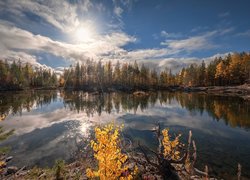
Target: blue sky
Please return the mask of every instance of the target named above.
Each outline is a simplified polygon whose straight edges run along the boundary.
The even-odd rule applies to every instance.
[[[246,0],[184,0],[102,0],[64,0],[60,1],[44,0],[31,1],[27,0],[0,0],[0,58],[10,60],[19,59],[23,62],[29,62],[35,66],[49,67],[59,70],[77,62],[84,62],[88,59],[107,61],[133,62],[135,60],[140,63],[144,63],[157,68],[163,68],[167,67],[176,69],[201,60],[209,61],[216,56],[222,56],[230,52],[236,52],[249,51],[250,41],[250,13],[249,9],[250,5],[250,1]]]

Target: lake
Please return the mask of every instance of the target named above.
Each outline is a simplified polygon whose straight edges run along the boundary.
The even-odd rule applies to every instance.
[[[25,165],[31,167],[36,165],[41,167],[52,166],[56,159],[63,159],[68,162],[72,162],[79,152],[84,151],[84,147],[88,141],[95,125],[104,124],[110,122],[114,122],[120,124],[124,124],[122,135],[131,139],[133,143],[139,141],[146,146],[153,148],[157,148],[157,142],[155,136],[152,132],[158,122],[164,127],[169,127],[172,135],[182,133],[182,142],[187,143],[189,130],[191,130],[197,147],[198,158],[195,166],[203,170],[205,165],[208,165],[210,174],[226,178],[237,174],[237,163],[242,164],[242,175],[250,179],[250,102],[237,97],[216,96],[198,93],[170,92],[158,92],[152,93],[148,96],[133,96],[132,94],[120,93],[113,93],[101,95],[93,95],[83,92],[47,91],[30,91],[28,92],[12,92],[0,93],[0,114],[8,115],[0,124],[6,130],[15,129],[15,133],[8,140],[1,142],[0,146],[7,146],[11,147],[9,154],[15,158],[10,163],[16,166],[21,167]]]

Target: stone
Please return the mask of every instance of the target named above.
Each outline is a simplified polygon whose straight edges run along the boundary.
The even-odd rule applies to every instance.
[[[13,156],[10,156],[6,158],[5,161],[8,162],[13,159]]]
[[[11,166],[7,167],[7,174],[13,174],[17,172],[18,170],[19,169],[15,166]]]

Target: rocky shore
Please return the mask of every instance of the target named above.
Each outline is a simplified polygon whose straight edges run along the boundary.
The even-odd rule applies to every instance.
[[[9,161],[14,157],[8,157],[5,167],[2,167],[2,171],[0,177],[0,179],[5,180],[12,180],[19,179],[17,180],[36,179],[76,179],[83,180],[88,179],[86,175],[86,167],[92,163],[90,161],[86,162],[86,160],[76,160],[75,162],[68,164],[57,164],[52,168],[39,168],[35,167],[31,169],[25,168],[27,167],[18,168],[14,166],[8,166],[7,161]],[[145,179],[160,180],[164,179],[157,173],[157,169],[153,166],[147,163],[147,161],[142,154],[138,153],[134,160],[136,160],[139,172],[137,179]],[[207,180],[217,180],[213,177],[208,178],[204,172],[196,173],[190,176],[185,169],[183,164],[172,164],[176,171],[176,177],[170,179],[180,179],[201,180],[207,177]],[[134,165],[135,161],[129,162],[128,161],[129,167]]]
[[[245,85],[235,86],[219,86],[201,87],[185,87],[181,88],[181,87],[176,89],[176,91],[193,92],[202,92],[208,94],[218,95],[223,96],[237,96],[241,97],[246,100],[250,100],[250,84],[243,84]]]

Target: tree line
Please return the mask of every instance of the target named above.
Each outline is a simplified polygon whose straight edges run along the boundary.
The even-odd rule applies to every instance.
[[[159,72],[144,65],[139,66],[136,61],[133,63],[120,63],[119,61],[114,65],[112,65],[111,61],[105,63],[88,60],[82,64],[77,63],[75,67],[71,67],[64,70],[63,74],[59,79],[59,85],[69,89],[95,89],[104,90],[108,88],[121,89],[128,89],[139,90],[167,88],[173,86],[218,86],[239,85],[243,84],[250,79],[250,53],[237,53],[229,54],[224,57],[217,57],[208,64],[206,65],[204,61],[200,64],[196,63],[189,66],[190,67],[183,68],[176,74],[172,73],[171,69],[166,69],[160,72]]]
[[[88,60],[83,64],[76,63],[76,67],[72,67],[68,69],[65,69],[63,74],[59,81],[61,86],[63,86],[66,88],[83,89],[94,88],[101,89],[105,89],[110,87],[121,88],[129,88],[138,89],[136,88],[142,89],[150,87],[158,86],[158,75],[156,71],[150,69],[143,64],[140,68],[136,61],[133,64],[117,62],[113,68],[111,61],[104,64],[103,65],[101,61],[97,62],[90,60]]]
[[[20,60],[18,62],[14,61],[10,64],[6,61],[4,61],[0,60],[0,90],[18,90],[30,88],[44,88],[49,87],[47,88],[56,87],[57,85],[57,78],[56,74],[52,71],[47,69],[42,68],[35,68],[30,65],[32,64],[26,63],[27,64],[22,64]]]
[[[229,54],[224,57],[217,57],[206,66],[203,60],[202,65],[192,64],[188,68],[184,68],[174,77],[178,85],[199,86],[220,86],[235,85],[239,85],[243,84],[250,79],[250,53],[237,53]]]
[[[224,57],[217,57],[208,64],[206,64],[203,60],[201,64],[195,63],[187,67],[183,68],[177,73],[172,73],[171,69],[166,68],[164,71],[159,72],[154,69],[150,68],[143,64],[139,66],[136,61],[132,63],[120,63],[119,60],[116,64],[112,64],[111,61],[104,63],[100,61],[86,60],[83,64],[77,63],[75,67],[71,67],[64,70],[61,76],[58,78],[56,74],[51,70],[43,68],[34,68],[28,63],[22,64],[20,60],[18,62],[14,61],[10,64],[5,61],[0,60],[0,90],[13,90],[31,88],[49,88],[62,87],[66,89],[85,90],[102,90],[104,91],[110,88],[118,90],[137,90],[158,89],[162,89],[176,86],[180,86],[184,87],[189,86],[217,86],[240,85],[250,80],[250,53],[232,53]]]

